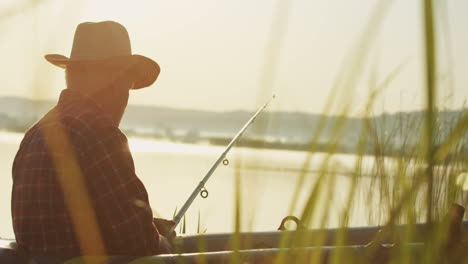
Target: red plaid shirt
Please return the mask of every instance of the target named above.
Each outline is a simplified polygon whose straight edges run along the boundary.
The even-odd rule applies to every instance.
[[[69,256],[103,254],[102,250],[89,249],[86,240],[94,237],[102,240],[102,247],[107,255],[150,255],[158,253],[159,234],[154,224],[145,187],[135,174],[133,159],[129,150],[126,137],[110,120],[93,100],[77,91],[67,89],[62,92],[57,106],[25,133],[13,165],[12,217],[17,243],[32,254],[45,254]],[[85,204],[88,200],[88,211],[71,208],[75,204]],[[79,189],[77,193],[86,194],[82,197],[76,199],[75,188]],[[80,234],[77,230],[85,230],[86,234]]]

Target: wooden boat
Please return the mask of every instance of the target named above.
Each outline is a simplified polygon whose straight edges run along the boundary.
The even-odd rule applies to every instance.
[[[0,239],[0,264],[28,264],[33,263],[42,264],[74,263],[91,263],[89,258],[103,261],[99,263],[118,264],[131,263],[135,264],[146,263],[150,264],[155,263],[229,263],[233,258],[242,261],[238,263],[273,263],[275,258],[282,257],[289,263],[302,259],[306,262],[312,258],[319,256],[321,263],[328,263],[331,255],[338,250],[353,259],[354,263],[359,263],[361,259],[367,263],[388,263],[388,259],[393,249],[390,245],[393,241],[387,238],[379,242],[379,246],[375,247],[368,243],[375,238],[381,227],[361,227],[342,229],[308,230],[289,231],[255,232],[234,234],[230,233],[220,234],[207,234],[183,236],[178,237],[175,242],[175,247],[177,254],[151,256],[147,257],[127,256],[98,257],[78,258],[69,261],[49,257],[25,256],[16,248],[15,240]],[[414,236],[411,243],[404,245],[415,258],[423,254],[425,249],[424,242],[429,226],[424,224],[418,224],[413,227]],[[456,247],[468,249],[468,221],[464,221],[459,228],[460,237]],[[336,246],[336,238],[346,230],[347,238],[341,246]],[[407,230],[408,226],[397,226],[395,232],[403,234]],[[369,251],[373,253],[369,262]]]

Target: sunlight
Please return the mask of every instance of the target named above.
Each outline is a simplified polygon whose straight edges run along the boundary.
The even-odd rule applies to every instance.
[[[108,262],[196,262],[200,264],[229,261],[236,264],[308,262],[397,263],[461,263],[468,258],[468,218],[464,208],[468,206],[468,88],[468,47],[466,30],[468,1],[414,1],[323,1],[259,1],[49,0],[0,0],[0,48],[3,88],[0,94],[0,176],[0,263],[11,263],[12,256],[30,262],[54,261],[89,264]],[[292,217],[297,220],[289,232],[278,232],[278,223]],[[268,107],[266,101],[276,97]]]
[[[156,141],[143,139],[129,138],[129,147],[132,152],[136,152],[159,153],[192,153],[209,152],[213,152],[213,147],[208,146],[187,144],[166,142]]]
[[[0,136],[0,142],[3,143],[11,142],[19,145],[23,137],[23,135],[18,133],[11,132],[1,131]]]
[[[461,173],[457,178],[457,185],[461,186],[464,191],[468,191],[468,172],[463,172],[465,173]]]
[[[1,1],[0,2],[0,7],[4,8],[6,7],[10,7],[14,4],[17,3],[17,0],[3,0]]]

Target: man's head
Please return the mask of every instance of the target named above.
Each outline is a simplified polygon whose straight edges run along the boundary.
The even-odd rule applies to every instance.
[[[154,83],[158,76],[160,71],[159,65],[154,61],[146,57],[140,55],[132,54],[131,49],[130,41],[127,30],[121,24],[111,21],[105,21],[103,22],[94,23],[88,22],[79,24],[76,30],[71,53],[70,58],[56,54],[49,54],[45,56],[46,60],[57,66],[65,69],[66,73],[67,87],[71,89],[78,89],[83,92],[92,97],[105,107],[105,110],[112,111],[110,114],[116,117],[119,122],[127,103],[130,89],[139,89],[149,86]]]
[[[74,65],[66,68],[65,72],[67,87],[69,89],[77,90],[93,99],[101,108],[103,108],[116,124],[120,123],[123,114],[128,102],[129,92],[135,85],[135,81],[126,68],[113,65]]]

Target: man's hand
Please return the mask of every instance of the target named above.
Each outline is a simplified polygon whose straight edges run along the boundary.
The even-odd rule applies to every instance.
[[[159,250],[158,254],[171,254],[173,253],[173,249],[171,244],[166,237],[165,237],[161,235],[159,237]]]
[[[154,218],[154,223],[159,232],[162,236],[166,237],[168,241],[172,244],[173,241],[176,236],[176,232],[174,231],[171,232],[171,228],[172,230],[175,226],[175,222],[171,220],[169,220],[158,218]]]

